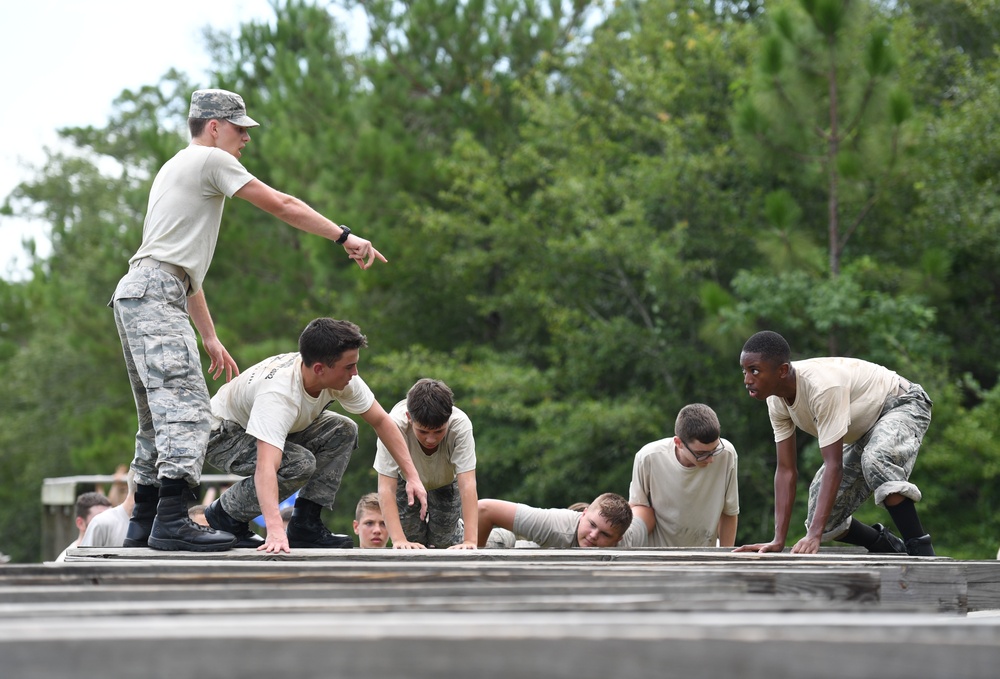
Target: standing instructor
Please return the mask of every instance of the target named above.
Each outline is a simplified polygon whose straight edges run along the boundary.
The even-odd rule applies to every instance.
[[[299,199],[276,190],[252,176],[239,162],[242,150],[250,140],[249,129],[260,125],[248,115],[240,95],[217,88],[192,93],[188,124],[192,142],[163,165],[152,182],[140,248],[129,261],[129,270],[119,282],[111,302],[139,418],[133,467],[136,481],[135,504],[124,546],[167,550],[218,551],[230,548],[237,541],[232,534],[197,525],[188,518],[186,504],[191,489],[199,484],[211,426],[209,394],[201,366],[192,320],[211,360],[209,371],[216,380],[225,371],[227,382],[240,370],[216,334],[202,286],[216,248],[225,200],[236,195],[300,230],[318,235],[341,245],[362,270],[385,258],[367,241],[319,214]]]

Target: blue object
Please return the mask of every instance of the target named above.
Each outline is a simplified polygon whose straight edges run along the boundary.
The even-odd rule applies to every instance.
[[[283,509],[287,507],[293,506],[298,495],[298,489],[294,493],[283,501],[279,503],[279,510]],[[251,521],[261,527],[266,527],[262,514]]]

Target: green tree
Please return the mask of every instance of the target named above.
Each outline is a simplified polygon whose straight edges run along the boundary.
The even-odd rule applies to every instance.
[[[777,39],[783,58],[804,45],[830,53],[820,1],[796,5],[752,2],[650,0],[606,7],[597,3],[365,3],[374,39],[360,54],[349,54],[342,30],[323,7],[295,0],[276,5],[274,22],[243,25],[236,36],[213,36],[214,85],[239,90],[262,124],[242,159],[256,176],[370,237],[391,261],[361,275],[330,243],[300,233],[238,200],[228,206],[206,290],[220,335],[242,366],[292,348],[301,326],[319,314],[352,319],[370,336],[360,372],[387,408],[420,376],[447,380],[476,427],[481,494],[558,507],[609,490],[626,493],[634,454],[642,444],[669,435],[676,411],[691,400],[712,404],[740,453],[741,541],[770,534],[774,447],[765,411],[740,390],[737,357],[745,337],[763,324],[783,331],[801,356],[822,353],[832,328],[849,353],[877,360],[924,384],[935,400],[935,417],[913,479],[925,490],[926,522],[941,552],[988,558],[996,551],[991,521],[970,522],[959,495],[974,487],[976,515],[992,511],[995,452],[986,444],[995,407],[995,203],[996,64],[988,20],[993,0],[955,0],[944,3],[854,3],[836,42],[841,145],[831,166],[828,143],[812,129],[828,129],[828,61],[784,60],[780,82],[800,105],[808,86],[822,94],[800,110],[815,116],[796,136],[776,124],[766,142],[797,140],[816,157],[805,164],[792,155],[753,152],[756,142],[731,124],[740,103],[778,101],[753,59]],[[5,378],[0,419],[0,544],[20,561],[38,558],[38,488],[44,476],[104,472],[131,455],[135,413],[106,299],[138,244],[150,177],[187,140],[184,121],[191,84],[175,73],[154,85],[121,95],[107,126],[63,131],[79,152],[54,157],[10,199],[5,213],[29,214],[52,226],[54,255],[37,261],[32,281],[0,284],[0,369]],[[329,524],[345,533],[357,496],[374,488],[374,434],[365,427]],[[885,26],[895,68],[873,79],[861,61],[876,26]],[[842,249],[837,277],[830,274],[828,168],[836,170]],[[911,93],[913,114],[900,126],[892,121],[893,90]],[[799,19],[789,41],[775,31],[781,12]],[[818,449],[803,442],[803,466],[818,467]],[[850,51],[858,54],[857,69],[845,73]]]
[[[700,336],[707,288],[736,273],[724,256],[737,251],[737,197],[748,176],[741,173],[726,144],[733,75],[741,72],[748,54],[749,27],[700,3],[654,2],[621,8],[597,28],[585,54],[554,64],[544,63],[521,84],[525,122],[520,125],[518,143],[505,150],[492,150],[469,133],[458,138],[448,157],[437,163],[448,188],[418,214],[421,232],[440,236],[453,245],[444,253],[437,274],[444,290],[459,291],[483,329],[481,342],[542,371],[551,390],[548,400],[532,410],[536,423],[522,438],[539,460],[526,467],[516,486],[501,489],[511,496],[556,504],[582,488],[626,492],[633,455],[644,443],[670,434],[677,409],[697,399],[717,405],[725,422],[740,417],[726,406],[724,394],[738,390],[736,379],[719,373],[718,364],[734,366],[739,347],[725,346],[721,354]]]
[[[891,30],[883,17],[873,16],[869,3],[856,0],[800,0],[798,12],[793,3],[782,3],[773,10],[769,34],[763,38],[759,63],[760,73],[738,110],[737,128],[766,152],[767,158],[782,166],[782,178],[804,195],[825,195],[829,274],[835,278],[840,273],[842,255],[852,234],[858,229],[885,188],[898,156],[901,127],[911,114],[912,104],[908,94],[894,85],[895,56],[890,42]]]

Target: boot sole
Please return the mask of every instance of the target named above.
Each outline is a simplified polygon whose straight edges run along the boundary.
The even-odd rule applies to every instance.
[[[128,548],[148,548],[148,542],[135,540],[126,539],[123,544],[123,547]]]
[[[289,548],[306,549],[350,549],[354,547],[353,543],[341,545],[321,545],[309,542],[289,541]]]
[[[163,551],[181,551],[208,552],[225,551],[233,547],[235,541],[213,544],[196,544],[181,540],[165,539],[155,538],[151,537],[148,542],[148,547]]]

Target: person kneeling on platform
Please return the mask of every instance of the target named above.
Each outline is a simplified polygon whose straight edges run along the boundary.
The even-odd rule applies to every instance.
[[[222,387],[211,400],[213,425],[205,460],[225,472],[247,477],[229,488],[205,509],[209,526],[237,536],[235,547],[251,547],[271,553],[290,552],[290,548],[353,548],[353,540],[347,535],[332,534],[320,519],[323,507],[332,508],[343,476],[358,439],[358,425],[348,417],[325,410],[335,400],[348,412],[359,415],[372,427],[396,463],[414,482],[407,485],[408,504],[419,503],[421,518],[426,511],[427,498],[399,429],[357,373],[360,349],[368,345],[365,337],[354,323],[321,317],[309,323],[299,337],[299,351],[273,356],[252,367]],[[286,532],[278,504],[299,490]],[[248,521],[262,514],[267,533],[263,540],[250,529]]]

